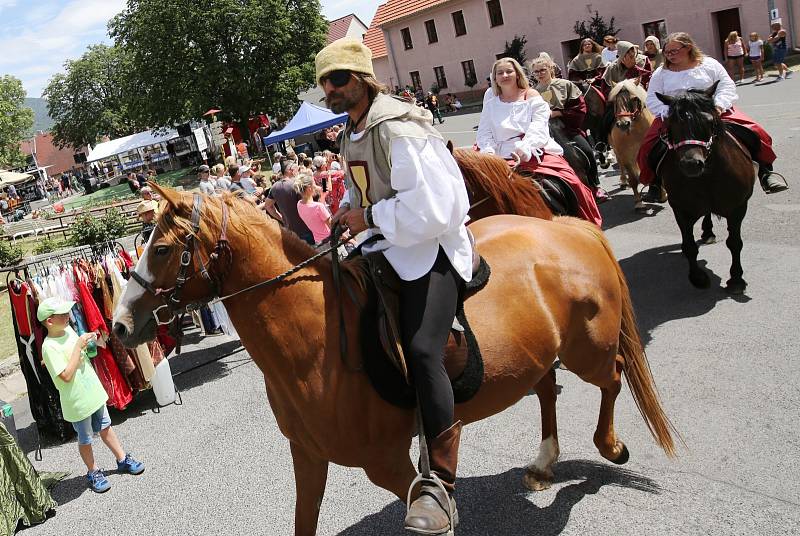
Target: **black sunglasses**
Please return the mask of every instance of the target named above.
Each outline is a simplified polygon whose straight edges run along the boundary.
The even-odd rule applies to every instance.
[[[326,81],[330,81],[333,86],[337,88],[341,88],[349,83],[352,73],[351,71],[347,70],[334,70],[320,78],[320,85],[324,85]]]

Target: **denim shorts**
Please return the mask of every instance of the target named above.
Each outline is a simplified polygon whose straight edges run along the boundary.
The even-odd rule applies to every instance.
[[[78,435],[78,441],[79,445],[90,445],[93,441],[93,434],[97,434],[111,425],[110,418],[106,406],[104,405],[90,416],[81,421],[72,423],[73,427]]]
[[[773,63],[777,64],[784,63],[785,58],[787,53],[787,49],[783,48],[773,48]]]

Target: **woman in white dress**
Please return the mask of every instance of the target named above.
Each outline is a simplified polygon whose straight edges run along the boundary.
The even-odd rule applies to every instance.
[[[492,66],[491,85],[484,96],[483,105],[476,142],[480,151],[500,156],[519,164],[518,171],[528,174],[539,173],[559,177],[570,186],[578,201],[578,216],[601,226],[602,219],[591,191],[583,184],[563,157],[563,150],[550,136],[549,128],[550,108],[535,89],[530,88],[528,79],[519,63],[511,58],[501,58]]]
[[[723,121],[743,126],[757,135],[760,142],[758,147],[751,150],[753,160],[757,162],[759,169],[758,174],[762,187],[768,193],[774,193],[786,189],[787,185],[772,174],[772,163],[777,159],[772,147],[772,139],[762,126],[733,106],[738,99],[736,86],[722,65],[716,60],[703,54],[689,35],[683,32],[670,34],[664,47],[665,64],[653,74],[650,82],[646,104],[655,117],[650,129],[646,135],[638,155],[638,161],[641,172],[639,181],[643,184],[652,184],[645,198],[649,202],[657,202],[661,196],[660,187],[649,161],[649,155],[659,141],[663,128],[663,120],[669,112],[668,106],[661,102],[656,94],[673,96],[690,89],[706,89],[718,82],[714,97],[714,101]]]

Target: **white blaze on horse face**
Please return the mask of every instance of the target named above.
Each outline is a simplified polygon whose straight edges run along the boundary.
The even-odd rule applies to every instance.
[[[113,322],[122,324],[131,332],[133,328],[133,318],[131,304],[136,302],[145,293],[145,289],[135,281],[132,277],[128,282],[118,303],[113,315]],[[153,282],[153,277],[148,268],[148,255],[155,232],[152,232],[135,267],[134,271],[138,274],[146,281]]]

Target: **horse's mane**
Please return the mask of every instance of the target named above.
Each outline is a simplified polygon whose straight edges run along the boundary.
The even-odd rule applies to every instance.
[[[453,154],[460,168],[465,181],[469,189],[474,192],[482,192],[495,202],[501,214],[535,215],[541,218],[552,219],[552,213],[542,199],[537,185],[530,179],[515,172],[509,173],[508,164],[501,158],[495,155],[464,149],[455,149]],[[481,202],[480,198],[470,200],[473,204]]]
[[[633,96],[639,99],[643,106],[645,105],[647,97],[647,93],[640,84],[636,84],[634,79],[627,79],[614,85],[609,95],[608,101],[613,103],[617,96],[623,89]]]
[[[278,224],[252,203],[247,201],[235,193],[224,192],[221,197],[204,196],[203,213],[199,234],[208,239],[210,244],[217,240],[221,229],[221,205],[226,203],[230,209],[229,226],[241,232],[250,238],[265,231],[267,226]],[[174,244],[185,244],[185,237],[193,232],[190,218],[191,206],[185,193],[181,197],[182,202],[179,209],[169,203],[163,203],[157,221],[158,228],[167,241]],[[288,249],[297,255],[298,263],[319,252],[293,232],[281,226],[280,231],[284,252]],[[360,255],[352,260],[342,262],[342,271],[351,276],[361,291],[366,291],[370,276],[369,267]],[[326,256],[315,261],[317,265],[330,266],[331,262],[330,257]],[[206,212],[210,207],[214,213],[213,218]]]
[[[705,94],[704,90],[688,90],[688,91],[677,94],[669,107],[667,118],[668,121],[674,121],[678,123],[684,123],[690,120],[699,121],[703,120],[701,114],[708,114],[713,118],[711,122],[712,126],[711,131],[713,135],[717,136],[725,132],[725,128],[724,123],[721,119],[713,99]]]

